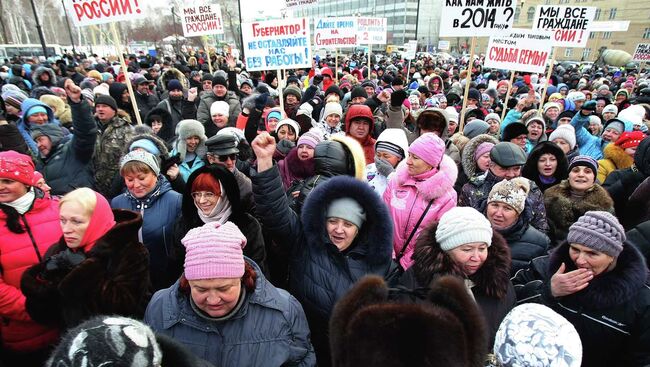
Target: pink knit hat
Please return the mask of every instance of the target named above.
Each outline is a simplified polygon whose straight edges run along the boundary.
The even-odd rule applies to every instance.
[[[486,153],[489,153],[494,146],[496,144],[494,144],[490,142],[482,142],[476,149],[474,155],[474,160],[479,160],[477,159]]]
[[[416,139],[409,147],[409,152],[414,154],[431,166],[437,168],[442,160],[445,150],[445,144],[443,140],[434,133],[425,133]]]
[[[0,153],[0,178],[10,179],[24,184],[28,186],[34,186],[34,177],[35,167],[31,157],[14,151],[5,151]]]
[[[234,223],[228,222],[222,225],[217,222],[210,222],[201,227],[191,229],[181,241],[186,249],[185,266],[185,276],[187,280],[211,279],[220,278],[239,278],[243,276],[245,263],[242,250],[246,244],[246,238]]]

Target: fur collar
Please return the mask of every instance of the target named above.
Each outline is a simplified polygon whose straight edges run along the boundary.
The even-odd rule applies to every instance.
[[[307,246],[323,246],[323,237],[325,233],[326,211],[329,204],[335,199],[347,197],[352,198],[362,205],[366,212],[366,221],[362,226],[355,242],[356,251],[365,253],[368,263],[375,265],[385,265],[391,261],[392,247],[392,235],[393,231],[391,218],[388,209],[381,199],[368,184],[347,176],[336,176],[315,188],[308,196],[302,210],[301,219]]]
[[[408,174],[408,169],[405,161],[399,164],[397,170],[397,181],[400,186],[415,186],[418,192],[428,201],[436,198],[441,197],[452,190],[458,175],[458,168],[452,159],[445,154],[436,173],[427,179],[420,181],[416,181],[413,177]]]
[[[604,159],[608,159],[615,165],[616,169],[623,169],[631,167],[634,162],[633,157],[629,156],[621,147],[615,144],[609,144],[604,148],[603,153]]]
[[[601,309],[614,307],[630,301],[648,282],[648,270],[643,257],[635,246],[625,242],[623,250],[617,259],[617,264],[614,269],[598,276],[592,280],[588,287],[565,298],[593,309]],[[563,262],[566,266],[566,272],[577,269],[569,255],[569,244],[565,241],[549,256],[548,274],[554,274]]]
[[[546,190],[545,195],[545,203],[547,210],[547,215],[558,223],[572,223],[576,221],[578,217],[590,210],[612,211],[614,203],[607,191],[598,184],[595,184],[589,189],[581,200],[577,200],[571,197],[571,191],[568,180],[564,180],[559,184],[554,186]]]
[[[482,134],[473,138],[467,143],[463,149],[461,161],[463,170],[468,178],[474,177],[477,173],[477,169],[478,171],[476,160],[474,159],[474,155],[479,145],[486,142],[492,143],[496,145],[498,141],[495,137],[487,134]]]
[[[433,223],[421,232],[417,240],[412,258],[414,262],[413,268],[416,279],[421,286],[428,286],[435,276],[451,274],[463,278],[467,278],[462,271],[454,263],[447,253],[441,249],[435,237],[437,223]],[[488,249],[488,256],[482,267],[470,278],[480,292],[488,296],[502,299],[507,295],[510,278],[511,261],[510,250],[505,239],[494,230],[492,240],[492,244]]]

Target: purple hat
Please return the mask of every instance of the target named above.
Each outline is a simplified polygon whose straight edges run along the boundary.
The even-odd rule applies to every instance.
[[[490,142],[482,142],[476,149],[474,155],[474,159],[476,160],[484,154],[489,153],[494,146],[496,144],[494,144]]]
[[[442,139],[433,133],[425,133],[416,139],[409,148],[409,152],[414,154],[431,166],[437,168],[441,163],[445,150],[445,144]]]
[[[606,254],[615,258],[623,251],[623,243],[626,238],[624,229],[615,216],[606,211],[588,211],[570,226],[567,240],[570,244],[573,243],[585,246],[589,248]]]
[[[568,170],[571,171],[573,167],[580,166],[585,166],[590,168],[596,177],[598,170],[599,164],[595,159],[590,156],[584,155],[578,155],[571,160]]]
[[[217,222],[210,222],[200,227],[191,229],[181,241],[186,248],[185,269],[185,276],[187,280],[193,280],[223,278],[239,278],[244,275],[245,263],[242,250],[248,241],[235,224],[228,222],[221,224]]]
[[[317,133],[311,130],[303,134],[298,140],[296,146],[298,147],[303,144],[315,149],[316,145],[322,141],[322,136],[321,136]]]

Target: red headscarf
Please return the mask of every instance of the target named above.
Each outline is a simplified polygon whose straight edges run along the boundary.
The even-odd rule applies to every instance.
[[[107,200],[99,193],[95,192],[96,200],[96,204],[94,209],[88,226],[81,241],[80,247],[86,252],[90,251],[97,241],[109,231],[116,224],[112,210]]]

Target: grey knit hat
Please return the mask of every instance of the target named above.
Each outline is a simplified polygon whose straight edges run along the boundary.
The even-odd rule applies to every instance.
[[[334,200],[328,207],[326,217],[330,218],[334,217],[343,219],[355,224],[360,229],[366,219],[366,213],[363,207],[354,199],[346,197]]]
[[[139,150],[134,150],[123,156],[120,162],[120,170],[129,162],[134,161],[138,161],[143,163],[150,167],[157,177],[160,173],[160,168],[157,160],[155,156],[148,152]]]
[[[620,254],[623,249],[623,243],[626,238],[624,229],[615,216],[606,211],[588,211],[582,216],[570,227],[567,239],[568,242],[582,245],[597,251],[602,252],[615,258]]]

